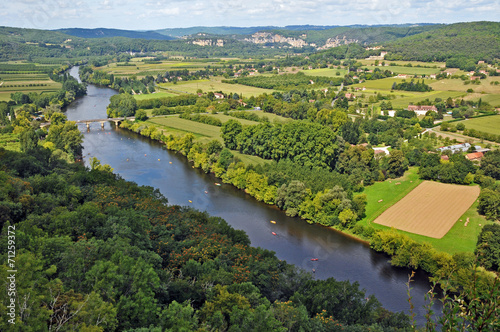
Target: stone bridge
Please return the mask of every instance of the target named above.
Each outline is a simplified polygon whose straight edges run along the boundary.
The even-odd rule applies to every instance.
[[[85,123],[87,127],[87,129],[90,129],[90,125],[91,123],[100,122],[101,124],[101,128],[104,128],[104,123],[108,121],[113,121],[118,127],[118,125],[121,121],[128,120],[134,121],[136,117],[121,117],[119,118],[113,118],[97,119],[79,120],[73,121],[77,124]],[[42,127],[46,127],[50,125],[50,123],[43,123],[39,126]]]

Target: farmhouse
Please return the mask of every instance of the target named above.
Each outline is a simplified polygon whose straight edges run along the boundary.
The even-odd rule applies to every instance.
[[[437,108],[435,106],[423,105],[408,105],[407,111],[413,111],[418,115],[425,115],[428,111],[432,111],[437,112]]]
[[[218,99],[224,99],[224,95],[220,93],[214,93],[215,98]]]
[[[483,157],[483,153],[481,152],[473,152],[475,153],[470,153],[466,155],[466,158],[471,161],[479,160]]]

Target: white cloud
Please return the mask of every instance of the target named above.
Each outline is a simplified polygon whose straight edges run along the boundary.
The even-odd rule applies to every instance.
[[[42,28],[54,28],[71,26],[86,27],[109,27],[133,29],[158,29],[168,27],[184,27],[204,25],[225,25],[242,26],[273,25],[280,26],[298,24],[333,25],[418,23],[423,22],[448,22],[489,20],[497,22],[500,9],[499,0],[401,0],[241,0],[147,0],[141,3],[134,0],[18,0],[2,3],[2,25],[20,26]]]

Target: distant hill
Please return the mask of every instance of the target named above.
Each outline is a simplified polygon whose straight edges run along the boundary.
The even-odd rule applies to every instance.
[[[140,31],[124,30],[116,29],[98,28],[94,29],[72,28],[62,29],[55,30],[72,36],[84,38],[95,38],[118,37],[124,37],[137,39],[158,40],[172,40],[176,38],[170,36],[153,31]]]
[[[442,25],[433,25],[427,24],[425,25],[406,25],[384,26],[342,26],[325,29],[312,29],[308,30],[290,29],[278,29],[272,30],[272,32],[288,37],[300,38],[309,43],[314,43],[319,46],[323,45],[329,40],[341,39],[354,40],[358,43],[363,44],[378,44],[433,30],[438,28]],[[306,28],[309,26],[302,26]]]
[[[197,26],[199,27],[179,28],[169,28],[165,29],[155,30],[157,33],[173,37],[180,37],[194,35],[200,33],[205,33],[211,35],[247,35],[255,33],[261,31],[277,29],[280,27],[272,26],[248,27],[229,27],[223,26],[213,27]]]
[[[468,23],[459,23],[447,25],[442,25],[437,29],[401,39],[385,44],[385,49],[389,52],[386,56],[386,60],[408,60],[431,61],[446,61],[450,60],[462,62],[466,59],[471,63],[467,66],[463,63],[457,64],[453,63],[453,67],[472,67],[478,60],[492,60],[496,58],[500,58],[500,22],[470,22]]]

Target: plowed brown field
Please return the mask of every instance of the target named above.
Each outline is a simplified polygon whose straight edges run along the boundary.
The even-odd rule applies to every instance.
[[[383,225],[396,228],[400,230],[435,238],[442,238],[451,228],[455,223],[470,207],[478,197],[480,192],[479,186],[466,186],[440,183],[428,181],[424,181],[401,200],[382,213],[374,222]]]

